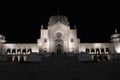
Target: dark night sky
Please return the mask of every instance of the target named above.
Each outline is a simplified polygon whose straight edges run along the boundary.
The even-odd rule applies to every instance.
[[[77,25],[78,32],[78,36],[81,40],[83,42],[108,42],[110,38],[110,34],[111,36],[114,32],[114,30],[115,26],[118,30],[119,33],[120,31],[120,11],[119,4],[116,2],[112,2],[106,3],[105,1],[104,5],[102,2],[96,2],[96,4],[92,2],[77,2],[69,3],[71,2],[66,2],[60,1],[62,2],[56,1],[55,3],[51,2],[34,2],[36,1],[28,2],[16,2],[14,3],[10,1],[8,2],[1,2],[0,5],[0,14],[1,12],[0,19],[0,34],[2,34],[6,36],[7,43],[8,42],[22,43],[32,42],[30,43],[36,42],[40,35],[40,27],[42,23],[45,27],[46,28],[48,21],[49,17],[57,14],[57,10],[59,10],[61,15],[64,15],[68,17],[71,27],[72,29],[74,25]]]

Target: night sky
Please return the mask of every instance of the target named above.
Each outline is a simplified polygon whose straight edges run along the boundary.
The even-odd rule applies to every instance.
[[[34,1],[30,2],[10,2],[12,1],[6,2],[1,2],[0,5],[0,34],[5,35],[7,42],[14,43],[36,43],[40,35],[40,26],[43,24],[45,27],[46,28],[50,16],[57,15],[57,12],[59,9],[60,15],[64,15],[67,16],[70,23],[71,29],[75,25],[77,26],[78,36],[81,40],[81,42],[109,42],[110,38],[110,37],[114,32],[114,30],[115,26],[118,30],[119,33],[120,31],[120,7],[118,3],[116,2],[110,2],[106,3],[100,2],[72,2],[72,3],[65,1],[67,2],[61,1],[61,2],[56,0],[54,4],[53,2],[55,1],[47,2],[38,2]]]

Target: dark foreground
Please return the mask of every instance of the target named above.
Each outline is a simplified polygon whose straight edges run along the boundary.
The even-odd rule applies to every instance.
[[[99,62],[79,62],[76,60],[72,58],[60,57],[52,57],[54,58],[49,58],[44,60],[39,63],[20,63],[4,62],[0,62],[0,80],[10,80],[14,79],[19,80],[52,80],[120,80],[120,62],[118,61]]]

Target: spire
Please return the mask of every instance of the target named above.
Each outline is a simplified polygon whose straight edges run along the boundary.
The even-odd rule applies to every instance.
[[[116,28],[115,27],[115,32],[117,35],[118,32]]]
[[[42,23],[41,28],[42,30],[44,28]]]

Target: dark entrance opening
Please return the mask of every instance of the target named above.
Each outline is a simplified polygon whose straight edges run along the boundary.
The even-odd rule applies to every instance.
[[[14,58],[14,62],[18,62],[18,57],[17,56]]]
[[[57,55],[61,55],[63,51],[62,50],[62,45],[61,44],[57,44],[56,49],[56,51]]]
[[[8,61],[12,62],[10,61],[12,61],[12,56],[8,56]]]
[[[20,62],[24,62],[24,57],[22,55],[20,58]]]

